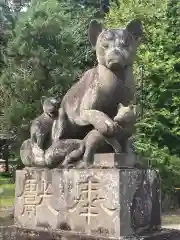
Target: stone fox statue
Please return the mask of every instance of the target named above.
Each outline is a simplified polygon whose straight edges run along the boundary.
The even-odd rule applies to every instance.
[[[69,153],[77,149],[85,137],[88,138],[89,151],[85,151],[84,155],[84,159],[87,164],[90,161],[92,153],[90,139],[95,146],[94,139],[98,141],[98,136],[105,138],[113,146],[116,152],[119,152],[124,140],[120,144],[120,140],[114,142],[114,138],[119,131],[119,125],[114,119],[117,113],[118,106],[121,102],[126,108],[134,99],[135,91],[135,86],[132,67],[142,35],[142,26],[140,20],[133,20],[129,22],[125,28],[117,29],[103,29],[101,24],[94,20],[90,23],[89,30],[89,40],[96,49],[96,53],[98,62],[98,66],[87,71],[79,81],[74,85],[70,89],[63,98],[59,109],[57,118],[53,119],[50,111],[50,115],[46,112],[34,121],[31,128],[31,141],[27,140],[23,145],[21,149],[21,155],[24,163],[29,166],[33,164],[29,157],[28,159],[26,148],[31,154],[31,147],[32,143],[36,143],[40,149],[46,150],[42,160],[36,160],[35,165],[39,164],[51,167],[54,162],[56,166],[63,161],[66,156],[68,157]],[[51,143],[46,144],[46,138],[49,134],[49,132],[53,133],[49,139]],[[93,135],[97,134],[97,138],[90,138],[91,134]],[[35,159],[37,159],[34,149],[33,152]],[[49,146],[47,150],[47,145]],[[51,131],[52,124],[53,126]]]
[[[30,129],[31,141],[32,144],[37,144],[40,149],[45,150],[51,143],[51,133],[54,120],[57,118],[58,114],[58,110],[60,106],[60,101],[59,101],[55,98],[43,98],[43,113],[38,117],[32,121],[32,124]]]
[[[75,150],[68,154],[62,164],[65,168],[68,164],[80,159],[83,158],[83,162],[84,166],[89,166],[92,162],[94,153],[101,148],[105,149],[106,147],[107,149],[107,144],[108,144],[113,148],[116,153],[125,152],[127,151],[127,142],[129,137],[131,137],[135,130],[134,123],[135,125],[136,118],[135,109],[133,105],[130,105],[126,107],[119,103],[117,115],[114,117],[114,121],[117,125],[118,128],[119,126],[119,131],[113,137],[109,137],[103,136],[100,132],[95,129],[89,132],[85,138],[82,141],[78,149]]]
[[[83,140],[77,139],[64,139],[58,140],[45,151],[44,161],[37,161],[32,148],[31,139],[26,140],[22,145],[20,153],[22,161],[25,166],[46,166],[51,168],[55,167],[60,166],[66,167],[83,158],[83,163],[81,166],[88,167],[92,162],[94,153],[102,149],[102,153],[105,150],[110,151],[114,150],[116,152],[126,151],[126,146],[128,139],[134,131],[134,123],[136,118],[134,108],[133,106],[128,106],[126,107],[121,104],[118,107],[118,112],[114,119],[115,123],[119,126],[119,130],[115,136],[111,137],[103,136],[100,132],[95,129],[91,130],[86,136]],[[109,144],[112,147],[107,148]]]
[[[117,112],[118,103],[122,103],[124,106],[128,106],[134,99],[135,87],[133,76],[132,66],[142,34],[142,26],[140,20],[132,20],[125,28],[119,29],[103,29],[102,25],[94,20],[90,23],[89,30],[89,38],[92,44],[96,49],[96,53],[98,62],[98,66],[86,72],[80,80],[74,85],[69,90],[62,100],[58,118],[54,123],[52,133],[52,138],[55,142],[59,139],[83,139],[92,129],[96,129],[100,133],[105,136],[112,136],[116,132],[118,127],[113,120]]]

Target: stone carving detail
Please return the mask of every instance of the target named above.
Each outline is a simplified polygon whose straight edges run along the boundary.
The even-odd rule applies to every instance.
[[[51,131],[53,124],[54,120],[56,119],[58,115],[58,111],[60,104],[60,103],[57,99],[53,98],[45,98],[43,102],[43,114],[38,117],[32,121],[32,123],[30,131],[31,137],[31,141],[32,145],[37,144],[38,147],[43,150],[48,148],[51,144]]]
[[[53,195],[52,188],[52,183],[51,174],[44,170],[35,171],[30,171],[26,169],[20,174],[17,174],[17,182],[19,182],[21,178],[24,179],[25,177],[24,184],[24,189],[25,190],[21,191],[21,195],[18,195],[16,198],[17,204],[16,202],[15,216],[16,220],[17,220],[22,218],[24,223],[27,224],[33,224],[31,223],[32,221],[35,226],[37,225],[39,220],[38,219],[39,211],[45,205],[47,210],[48,209],[54,214],[56,214],[56,212],[51,206],[50,202]]]
[[[41,201],[37,201],[37,183],[35,179],[30,179],[32,180],[27,180],[25,181],[24,198],[24,209],[22,215],[26,212],[29,216],[31,214],[36,215],[36,208],[37,204]]]
[[[31,228],[37,227],[58,230],[67,230],[89,235],[96,234],[96,238],[100,239],[105,236],[112,239],[118,239],[142,233],[160,225],[160,191],[159,178],[153,170],[145,170],[137,168],[136,156],[132,148],[132,136],[135,130],[136,115],[134,103],[135,89],[135,83],[133,77],[133,64],[142,35],[142,23],[137,19],[129,22],[126,27],[119,29],[106,29],[95,20],[90,23],[89,30],[89,39],[96,51],[98,66],[86,71],[80,80],[70,88],[63,98],[61,102],[55,98],[47,98],[43,103],[43,113],[33,121],[30,130],[30,138],[22,144],[20,152],[21,158],[26,168],[16,173],[16,191],[15,212],[16,226]],[[67,169],[72,167],[77,169]]]
[[[67,211],[72,212],[76,209],[77,205],[79,205],[79,210],[78,212],[79,216],[83,216],[86,218],[86,222],[89,226],[91,219],[91,218],[96,217],[98,214],[98,207],[94,205],[98,205],[94,202],[101,200],[105,200],[103,199],[102,199],[97,196],[98,194],[99,186],[98,182],[94,181],[91,181],[90,179],[86,182],[82,182],[77,185],[79,185],[78,187],[80,192],[78,197],[75,200],[75,205]]]
[[[155,215],[157,220],[160,215],[160,207],[152,201],[157,197],[155,192],[159,189],[159,185],[154,185],[155,181],[158,182],[157,176],[151,169],[151,180],[146,170],[128,169],[90,169],[86,170],[82,169],[60,170],[61,169],[49,170],[40,170],[29,168],[24,185],[24,190],[22,196],[16,197],[15,210],[16,225],[30,228],[39,227],[55,229],[63,229],[63,226],[68,226],[69,230],[87,234],[97,234],[101,236],[105,234],[113,238],[119,238],[119,236],[127,236],[131,234],[143,232],[159,225],[161,223],[152,221],[153,215]],[[17,179],[24,176],[26,173],[25,169],[17,172]]]
[[[94,153],[99,152],[104,153],[105,151],[118,153],[123,152],[132,153],[129,139],[132,135],[134,131],[135,115],[134,109],[131,105],[134,103],[135,90],[135,86],[132,67],[142,35],[142,26],[140,21],[136,19],[129,22],[125,28],[115,29],[104,29],[102,25],[95,20],[91,21],[89,28],[89,40],[96,49],[96,53],[98,62],[98,66],[87,71],[79,81],[71,87],[62,100],[58,110],[58,101],[54,99],[45,100],[43,107],[44,113],[33,121],[31,128],[31,139],[26,140],[22,145],[21,150],[21,157],[25,166],[29,166],[50,167],[48,168],[74,166],[77,161],[83,160],[84,163],[76,166],[83,167],[88,167],[92,165]]]
[[[113,214],[117,209],[118,208],[113,209],[109,209],[104,206],[103,201],[107,200],[104,197],[100,196],[99,195],[99,191],[101,187],[100,182],[95,179],[88,178],[87,181],[78,183],[78,186],[79,196],[74,199],[75,204],[74,205],[74,206],[68,209],[69,212],[73,212],[74,211],[78,208],[78,213],[80,217],[85,217],[86,221],[86,222],[89,226],[92,220],[93,222],[93,218],[98,217],[100,209],[103,209],[105,213],[106,213],[111,216],[113,215]]]
[[[52,192],[51,187],[52,189],[51,183],[49,183],[45,180],[42,179],[39,183],[37,180],[38,179],[29,179],[25,181],[24,194],[23,192],[24,198],[24,210],[22,214],[24,215],[26,213],[31,217],[32,213],[35,217],[36,215],[36,207],[41,204],[42,201],[45,200],[49,199],[52,195]]]

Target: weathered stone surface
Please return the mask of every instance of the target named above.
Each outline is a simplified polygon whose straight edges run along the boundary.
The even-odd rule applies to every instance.
[[[136,87],[133,75],[133,65],[138,48],[141,42],[143,31],[142,22],[136,18],[128,23],[126,27],[117,29],[107,29],[95,20],[91,21],[88,32],[90,42],[95,46],[98,65],[85,72],[79,81],[74,84],[68,91],[62,99],[59,107],[59,100],[53,98],[49,98],[44,101],[43,108],[44,113],[33,121],[30,130],[31,136],[30,140],[26,140],[22,145],[20,153],[23,164],[28,167],[40,167],[57,168],[61,163],[63,168],[69,168],[68,164],[75,166],[77,162],[83,158],[85,168],[91,165],[94,154],[99,152],[106,153],[108,148],[115,153],[128,152],[130,138],[135,131],[136,113],[134,105]],[[74,143],[70,142],[64,145],[62,141],[73,140]],[[128,44],[121,44],[123,38]],[[82,141],[79,146],[78,141]],[[72,152],[67,151],[72,148]],[[102,144],[102,148],[98,149]]]
[[[145,161],[142,163],[136,155],[137,154],[131,153],[119,153],[117,154],[113,153],[109,153],[95,154],[94,157],[93,168],[115,168],[113,167],[120,168],[134,168],[135,165],[139,165],[140,166],[144,165],[145,167]],[[78,168],[78,165],[77,166]]]
[[[15,213],[15,222],[16,226],[31,228],[50,228],[54,230],[66,230],[86,234],[95,235],[101,237],[111,237],[118,238],[121,236],[128,236],[135,233],[138,234],[150,229],[159,227],[161,223],[160,220],[160,200],[159,179],[157,173],[153,170],[127,169],[72,169],[68,170],[52,169],[54,170],[45,169],[27,168],[16,173],[16,190]]]
[[[22,228],[18,228],[14,226],[10,226],[8,227],[0,227],[0,239],[5,240],[35,240],[65,240],[107,240],[110,238],[106,237],[99,237],[91,235],[78,234],[76,233],[64,231],[59,231],[39,230],[41,229],[35,230]],[[116,238],[111,238],[111,240],[179,240],[180,238],[180,231],[176,230],[168,230],[162,229],[164,230],[159,231],[139,237],[138,236],[134,236],[125,238],[124,237]]]

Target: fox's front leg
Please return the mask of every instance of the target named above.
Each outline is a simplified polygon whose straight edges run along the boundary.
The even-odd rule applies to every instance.
[[[116,123],[109,117],[104,113],[100,111],[96,110],[83,110],[80,116],[81,120],[85,122],[86,123],[93,125],[95,129],[101,133],[102,135],[107,136],[112,136],[117,132],[118,132],[119,127],[117,123]]]
[[[62,138],[65,131],[66,125],[66,115],[64,110],[62,109],[64,108],[60,108],[59,111],[57,119],[55,120],[54,121],[52,129],[52,131],[51,135],[52,141],[56,141]]]
[[[114,137],[104,137],[100,132],[95,129],[94,129],[90,132],[89,132],[83,141],[85,145],[85,150],[83,158],[83,163],[85,167],[88,167],[92,165],[93,163],[93,159],[94,155],[99,147],[101,146],[104,141],[105,141],[110,145],[111,145],[114,150],[116,153],[120,153],[121,151],[121,147],[116,138]]]

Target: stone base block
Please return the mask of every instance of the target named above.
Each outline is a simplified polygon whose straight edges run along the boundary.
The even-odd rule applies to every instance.
[[[33,229],[42,228],[56,230],[65,230],[71,232],[81,233],[81,234],[98,236],[98,239],[105,237],[118,239],[136,234],[141,234],[146,231],[150,231],[160,227],[161,223],[160,212],[160,186],[158,174],[153,170],[127,169],[75,169],[65,170],[55,169],[51,170],[47,169],[28,168],[16,171],[16,187],[15,210],[15,226]]]
[[[93,168],[99,168],[103,169],[108,168],[115,168],[113,167],[120,169],[125,168],[129,169],[130,168],[136,168],[134,167],[141,168],[148,168],[148,164],[147,161],[140,159],[140,157],[135,155],[134,153],[127,153],[129,154],[123,153],[117,153],[119,154],[111,153],[103,153],[101,154],[95,154],[94,157]]]

